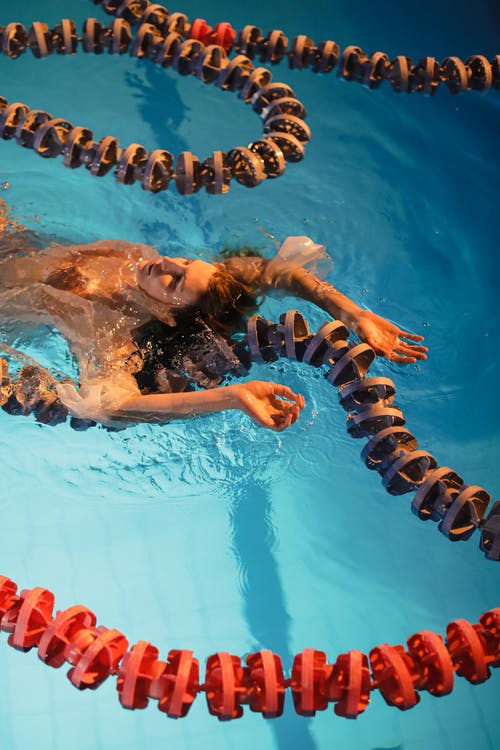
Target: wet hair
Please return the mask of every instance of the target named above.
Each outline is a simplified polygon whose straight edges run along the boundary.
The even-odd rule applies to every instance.
[[[243,325],[247,315],[255,310],[257,306],[256,297],[248,286],[235,279],[233,275],[224,269],[218,268],[209,280],[207,289],[198,302],[199,312],[213,324],[226,330],[235,330]]]

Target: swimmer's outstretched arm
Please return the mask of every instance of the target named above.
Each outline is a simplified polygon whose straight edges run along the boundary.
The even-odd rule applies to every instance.
[[[263,290],[275,288],[279,288],[312,302],[327,312],[334,318],[340,320],[349,328],[357,334],[361,340],[372,346],[376,353],[400,364],[408,364],[427,358],[427,347],[420,345],[424,337],[403,330],[398,326],[368,310],[362,308],[330,284],[321,280],[313,274],[302,268],[289,268],[287,263],[279,264],[274,261],[268,263],[261,277],[266,282]]]
[[[119,405],[115,416],[135,421],[156,422],[164,422],[171,419],[189,417],[232,409],[239,409],[263,426],[280,431],[290,426],[297,419],[304,404],[304,398],[286,386],[264,381],[254,381],[207,390],[182,393],[141,395],[131,397]]]

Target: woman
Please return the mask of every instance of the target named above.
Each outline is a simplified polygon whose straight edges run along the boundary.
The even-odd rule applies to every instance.
[[[206,350],[207,335],[221,343],[221,331],[232,332],[243,327],[244,315],[256,307],[256,298],[276,288],[310,301],[343,322],[378,353],[398,363],[409,363],[426,357],[421,336],[411,334],[359,306],[305,268],[300,259],[305,254],[315,261],[323,249],[306,238],[289,238],[272,261],[257,256],[234,257],[215,264],[197,259],[163,257],[152,247],[116,241],[70,246],[55,244],[33,249],[33,238],[25,231],[4,231],[0,260],[0,323],[16,322],[53,325],[67,341],[79,367],[79,391],[70,383],[58,382],[56,392],[73,417],[100,422],[111,427],[121,422],[155,422],[237,408],[265,427],[281,431],[295,421],[304,405],[304,398],[283,385],[256,380],[193,391],[193,381],[205,386],[217,385],[221,378],[205,376],[211,365],[205,367],[200,381],[195,374],[201,370],[190,355],[190,343],[201,335]],[[237,371],[238,357],[231,361],[231,352],[226,348],[226,372]]]

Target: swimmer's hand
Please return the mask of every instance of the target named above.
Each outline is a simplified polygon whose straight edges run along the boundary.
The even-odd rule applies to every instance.
[[[356,316],[356,321],[353,327],[356,333],[362,341],[370,345],[376,353],[383,356],[389,360],[402,364],[408,364],[427,359],[427,347],[412,342],[420,342],[424,340],[421,336],[404,331],[394,324],[368,310],[361,310]]]
[[[235,390],[238,408],[258,423],[271,429],[280,431],[285,429],[296,421],[305,403],[304,396],[295,393],[286,386],[264,381],[253,380],[245,383],[232,386]]]

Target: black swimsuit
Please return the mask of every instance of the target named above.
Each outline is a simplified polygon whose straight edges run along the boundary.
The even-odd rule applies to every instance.
[[[142,394],[161,392],[178,392],[193,390],[197,387],[206,388],[217,387],[230,376],[241,376],[247,374],[250,364],[244,347],[241,343],[214,331],[201,317],[183,327],[171,327],[156,319],[152,320],[133,331],[133,339],[137,347],[135,355],[140,357],[142,365],[141,369],[133,374]]]

